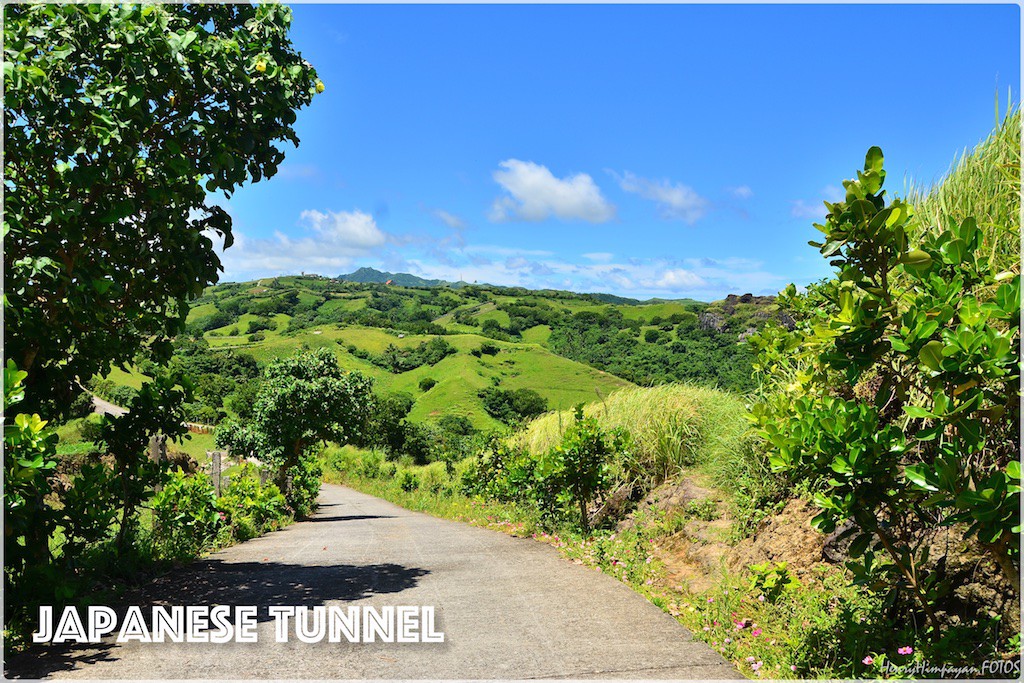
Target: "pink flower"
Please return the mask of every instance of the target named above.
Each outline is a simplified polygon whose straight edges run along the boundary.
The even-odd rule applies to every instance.
[[[707,597],[707,603],[709,603],[709,604],[714,602],[714,598],[713,597],[709,597],[708,599]]]
[[[751,663],[755,661],[755,658],[752,656],[748,656],[746,659],[746,661]]]
[[[730,638],[725,638],[724,641],[725,644],[730,644],[732,643],[732,639]]]
[[[752,632],[752,636],[756,637],[761,635],[762,631],[760,628],[754,628]]]
[[[751,665],[751,669],[754,671],[758,671],[763,665],[763,661],[757,661]]]
[[[796,672],[797,670],[797,669],[796,665],[790,665],[790,667],[791,671]]]
[[[735,621],[735,629],[738,630],[743,630],[746,626],[745,622],[741,621],[737,621],[736,623]]]
[[[758,601],[760,602],[764,602],[765,600],[765,596],[763,595],[759,595],[758,597]]]
[[[873,657],[869,655],[862,660],[863,665],[870,666],[874,663]]]
[[[913,653],[913,647],[908,646],[898,648],[897,652],[901,655],[908,655]]]

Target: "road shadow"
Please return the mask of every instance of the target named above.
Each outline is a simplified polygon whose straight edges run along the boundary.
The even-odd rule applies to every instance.
[[[111,605],[119,614],[119,622],[130,605],[143,606],[143,613],[148,623],[152,606],[203,605],[258,605],[257,620],[261,622],[271,620],[267,607],[272,605],[315,606],[331,602],[349,602],[380,595],[398,593],[416,586],[420,578],[428,574],[428,570],[393,564],[311,566],[273,562],[230,562],[211,558],[196,562],[153,581],[122,605]],[[98,661],[117,659],[113,643],[106,642],[97,644],[34,645],[24,652],[4,660],[6,678],[43,678],[56,672],[69,670]],[[80,608],[78,613],[85,615],[85,608]]]
[[[355,521],[363,520],[386,519],[393,519],[396,517],[389,515],[339,515],[335,516],[320,516],[310,518],[304,521],[313,522],[332,522]]]

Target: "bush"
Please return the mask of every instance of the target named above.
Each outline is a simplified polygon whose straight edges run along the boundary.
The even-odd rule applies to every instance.
[[[427,392],[437,384],[437,380],[429,377],[424,377],[426,378],[421,379],[418,385],[421,391]]]
[[[478,395],[483,400],[484,408],[491,416],[508,424],[514,424],[526,419],[542,414],[547,411],[547,400],[531,389],[504,390],[493,387],[482,390]]]
[[[887,206],[881,189],[885,178],[881,149],[871,148],[857,180],[845,181],[847,201],[828,205],[824,243],[812,243],[839,269],[838,280],[799,297],[791,284],[784,298],[806,311],[807,321],[791,334],[771,327],[754,340],[761,368],[790,367],[793,353],[805,364],[788,386],[781,386],[753,408],[753,418],[769,446],[770,464],[794,480],[809,482],[821,511],[811,523],[825,534],[850,520],[850,569],[859,583],[890,586],[915,596],[937,635],[942,629],[935,611],[945,591],[939,574],[928,566],[928,544],[920,542],[923,533],[958,524],[980,543],[1012,585],[1019,585],[1020,427],[1019,421],[1020,293],[1019,274],[997,270],[981,248],[982,235],[973,217],[923,230],[910,206],[896,198]]]
[[[153,535],[154,547],[160,556],[172,559],[185,560],[194,558],[212,546],[224,524],[224,515],[218,510],[216,494],[212,483],[205,474],[186,475],[180,468],[171,474],[163,489],[154,496],[151,502],[154,522]]]
[[[79,430],[83,440],[96,443],[102,440],[102,428],[103,416],[99,414],[92,414],[87,417],[80,423]]]
[[[258,472],[252,464],[246,463],[240,472],[232,476],[226,491],[217,501],[217,509],[226,516],[225,522],[231,527],[232,534],[238,541],[244,541],[264,533],[278,528],[288,521],[287,503],[277,486],[271,483],[265,486],[260,485]]]
[[[273,331],[277,329],[277,324],[273,319],[265,317],[259,317],[248,322],[247,333],[252,334],[264,331]]]
[[[580,527],[587,533],[590,529],[588,506],[607,490],[611,481],[609,473],[611,463],[617,453],[623,451],[628,437],[623,430],[605,434],[595,418],[585,418],[582,404],[576,407],[575,420],[566,431],[561,444],[552,449],[541,458],[538,474],[549,481],[556,491],[559,502],[578,509]]]
[[[420,485],[420,482],[418,476],[408,470],[402,470],[398,477],[398,484],[401,489],[406,492],[412,492],[418,489]]]
[[[68,419],[84,418],[93,413],[93,407],[92,396],[89,392],[83,391],[76,395],[69,407],[68,415]]]

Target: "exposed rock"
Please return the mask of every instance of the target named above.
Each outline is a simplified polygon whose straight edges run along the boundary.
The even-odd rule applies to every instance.
[[[725,328],[726,320],[724,316],[718,313],[711,311],[704,311],[699,315],[698,324],[701,330],[713,330],[717,332],[721,332]]]
[[[809,521],[819,511],[807,501],[796,499],[790,501],[781,512],[773,516],[751,537],[739,543],[730,554],[727,563],[730,568],[738,570],[749,565],[766,562],[786,562],[789,569],[799,576],[821,562],[825,536],[811,527]]]
[[[742,342],[751,336],[757,333],[757,328],[753,327],[749,327],[738,336],[738,341]]]

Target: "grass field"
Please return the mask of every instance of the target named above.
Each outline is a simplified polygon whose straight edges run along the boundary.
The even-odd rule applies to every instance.
[[[344,369],[358,371],[374,379],[376,390],[382,393],[405,392],[414,398],[415,404],[410,416],[413,421],[435,420],[446,414],[466,416],[479,429],[500,428],[502,424],[487,414],[477,393],[489,386],[498,386],[507,389],[530,388],[547,400],[550,409],[568,409],[577,403],[595,401],[598,397],[633,384],[615,376],[554,354],[538,344],[550,334],[550,329],[542,326],[524,343],[500,342],[475,334],[453,334],[443,337],[457,352],[433,366],[423,366],[401,374],[394,374],[348,352],[346,347],[353,345],[372,354],[379,354],[389,345],[409,349],[431,339],[432,335],[403,334],[382,329],[355,326],[340,328],[334,325],[316,326],[292,335],[282,334],[287,322],[279,321],[279,330],[265,332],[266,339],[250,344],[245,337],[206,336],[212,348],[231,348],[252,356],[261,363],[290,356],[300,347],[332,349]],[[108,376],[118,384],[140,387],[143,376],[116,370]],[[500,349],[498,355],[476,357],[471,353],[485,343],[493,344]],[[426,393],[419,388],[420,380],[430,377],[438,382]],[[203,456],[212,444],[197,448]],[[192,445],[181,448],[191,453]]]

